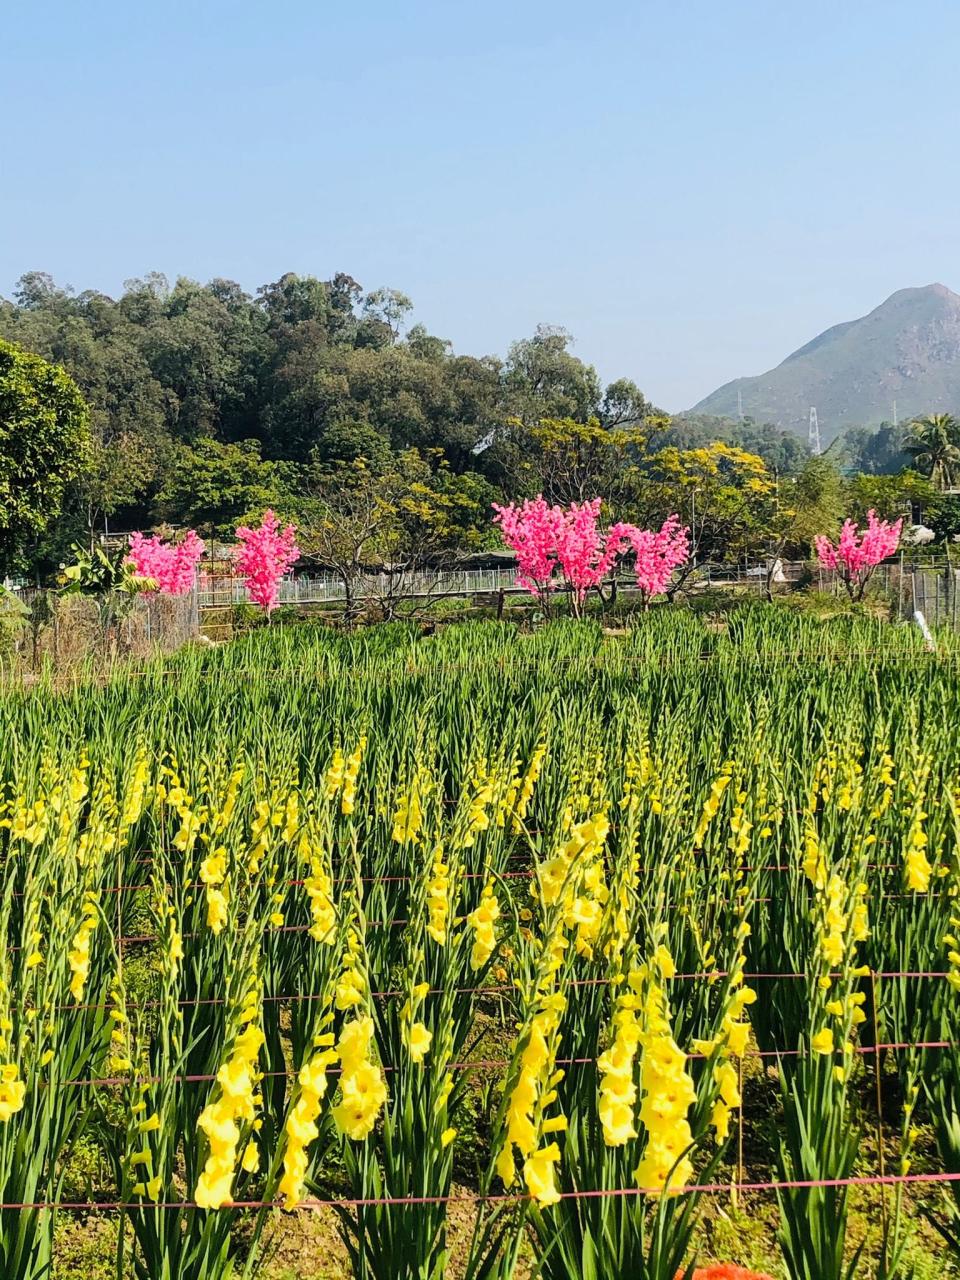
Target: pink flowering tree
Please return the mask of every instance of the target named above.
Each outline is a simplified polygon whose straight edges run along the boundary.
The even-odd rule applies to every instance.
[[[126,561],[135,571],[137,576],[156,584],[156,590],[165,595],[182,596],[187,594],[195,587],[197,567],[206,546],[192,529],[178,543],[166,541],[157,535],[147,537],[138,531],[131,535]]]
[[[494,505],[494,523],[499,525],[505,543],[516,555],[518,564],[517,583],[529,591],[548,609],[553,591],[563,583],[570,588],[574,612],[579,615],[589,589],[603,581],[623,543],[622,528],[616,525],[603,534],[598,525],[601,502],[599,498],[580,504],[574,503],[568,508],[548,504],[541,494],[520,504]]]
[[[827,536],[818,536],[814,539],[816,552],[822,566],[837,573],[853,601],[862,599],[865,589],[877,566],[897,550],[903,522],[899,519],[893,523],[877,518],[875,511],[871,510],[867,512],[867,528],[858,534],[858,527],[849,517],[844,523],[836,546]]]
[[[278,601],[280,581],[300,556],[300,550],[296,542],[294,525],[289,524],[282,528],[273,510],[265,511],[260,527],[239,526],[235,532],[240,545],[235,554],[235,562],[238,573],[244,578],[248,598],[269,614],[275,608]]]
[[[599,522],[602,500],[598,498],[582,503],[572,503],[568,508],[548,504],[540,494],[536,499],[505,506],[494,504],[494,523],[499,525],[505,543],[516,554],[518,566],[517,582],[548,608],[552,591],[562,584],[570,589],[574,613],[578,617],[591,587],[599,588],[616,563],[618,557],[641,531],[620,521],[603,530]]]
[[[681,524],[677,515],[670,515],[658,531],[642,530],[631,525],[624,526],[626,538],[635,553],[634,572],[644,608],[648,607],[651,598],[668,590],[675,570],[689,559],[689,530]]]
[[[543,603],[557,584],[556,576],[558,572],[557,535],[562,512],[559,507],[548,505],[540,494],[536,499],[526,500],[520,505],[512,504],[506,505],[492,504],[495,512],[493,522],[499,525],[504,542],[515,554],[517,561],[517,586],[523,587]]]

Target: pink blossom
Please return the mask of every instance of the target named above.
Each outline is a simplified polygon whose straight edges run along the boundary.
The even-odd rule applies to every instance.
[[[625,526],[626,536],[635,553],[634,571],[637,585],[645,600],[667,591],[675,569],[685,562],[689,556],[688,529],[682,526],[676,514],[669,516],[658,531],[641,530],[633,526]]]
[[[547,504],[541,494],[535,499],[505,506],[493,503],[496,514],[493,521],[499,525],[505,542],[516,553],[518,565],[517,583],[542,600],[563,581],[571,587],[576,608],[581,606],[590,588],[603,582],[624,544],[626,531],[633,527],[616,523],[604,534],[598,525],[602,500],[598,498],[566,508]]]
[[[860,598],[869,579],[876,567],[897,550],[903,521],[899,519],[893,523],[878,519],[874,510],[867,512],[867,528],[858,537],[858,527],[852,519],[845,520],[836,547],[827,536],[817,536],[814,541],[819,561],[825,568],[837,572],[853,598]]]
[[[133,533],[130,538],[127,561],[140,577],[147,578],[157,583],[157,589],[160,593],[176,596],[188,595],[195,583],[197,566],[204,552],[205,544],[193,530],[189,530],[179,543],[167,543],[157,535],[146,537],[140,532]]]
[[[282,529],[273,511],[268,509],[264,514],[260,528],[237,527],[236,535],[241,545],[235,553],[236,566],[240,576],[244,577],[247,594],[252,601],[269,613],[278,602],[279,584],[284,575],[301,555],[295,539],[295,527],[289,524]]]
[[[540,494],[536,499],[524,501],[521,506],[492,504],[495,510],[494,523],[499,524],[504,541],[515,552],[518,567],[517,585],[523,587],[540,599],[557,585],[555,578],[558,567],[557,541],[564,515],[561,508],[548,505]]]
[[[603,583],[620,554],[632,547],[635,553],[637,584],[647,599],[666,590],[674,569],[688,557],[687,530],[671,515],[658,532],[645,531],[625,522],[616,522],[603,532],[598,523],[602,502],[599,497],[580,504],[572,503],[569,508],[548,505],[541,495],[520,505],[494,506],[504,541],[517,554],[518,583],[542,601],[561,581],[571,587],[575,608],[580,609],[590,589]]]

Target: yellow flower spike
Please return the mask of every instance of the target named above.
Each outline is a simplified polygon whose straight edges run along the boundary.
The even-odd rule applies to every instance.
[[[512,1185],[516,1177],[516,1170],[510,1142],[503,1146],[498,1154],[495,1164],[496,1172],[507,1189]]]
[[[422,1022],[415,1022],[410,1029],[408,1045],[412,1061],[416,1063],[422,1062],[430,1048],[433,1035]]]
[[[525,1160],[523,1174],[528,1193],[540,1204],[546,1206],[556,1203],[561,1199],[556,1187],[554,1165],[560,1160],[560,1151],[556,1143],[552,1143],[537,1151]]]
[[[833,1031],[829,1028],[824,1028],[811,1038],[811,1047],[814,1052],[824,1055],[829,1055],[834,1052],[835,1046]]]
[[[661,944],[655,949],[653,960],[658,967],[663,978],[668,979],[673,978],[676,973],[676,966],[670,953],[665,945]]]
[[[730,1053],[737,1058],[743,1056],[748,1043],[750,1032],[750,1023],[732,1022],[727,1025],[727,1047]]]

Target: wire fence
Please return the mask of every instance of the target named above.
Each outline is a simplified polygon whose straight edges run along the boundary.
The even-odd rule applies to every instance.
[[[400,596],[411,599],[526,594],[525,588],[518,586],[515,568],[504,568],[397,571],[363,574],[351,580],[349,591],[343,578],[333,574],[301,575],[285,579],[279,586],[279,605],[300,607],[369,602]],[[919,609],[932,625],[960,626],[960,571],[944,559],[910,563],[903,555],[878,567],[873,582],[895,602],[897,615],[908,618]],[[737,564],[707,562],[697,567],[684,581],[683,590],[690,592],[729,589],[765,592],[806,586],[827,593],[841,593],[843,588],[836,574],[813,562],[745,560]],[[201,573],[197,591],[197,608],[204,610],[232,607],[248,600],[243,578]],[[632,590],[628,575],[618,582],[618,590],[628,596]]]
[[[220,1073],[197,1073],[161,1076],[147,1075],[104,1077],[54,1081],[51,1088],[113,1088],[163,1083],[214,1083]],[[891,1052],[953,1050],[960,1048],[957,1042],[941,1040],[915,1042],[895,1041],[851,1046],[851,1053],[864,1057]],[[458,1072],[504,1070],[511,1066],[510,1060],[493,1058],[449,1062],[445,1069]],[[746,1049],[740,1057],[752,1060],[773,1060],[814,1056],[808,1050],[795,1048],[777,1048],[768,1050]],[[601,1060],[596,1057],[558,1057],[554,1060],[557,1067],[592,1067]],[[295,1080],[300,1073],[293,1068],[257,1072],[259,1078]],[[686,1060],[705,1060],[710,1055],[700,1052],[685,1052]],[[342,1068],[330,1065],[324,1070],[333,1077],[342,1074]],[[388,1074],[402,1069],[394,1065],[381,1063],[381,1069]]]
[[[473,569],[469,570],[421,570],[363,574],[351,581],[349,596],[354,601],[386,599],[399,592],[408,597],[465,596],[517,590],[515,569]],[[338,575],[301,575],[284,579],[279,586],[278,605],[300,606],[347,602],[347,584]],[[244,579],[227,575],[215,576],[201,573],[198,588],[198,604],[201,609],[222,608],[242,603],[248,600]]]
[[[172,653],[199,634],[200,626],[199,599],[195,591],[179,598],[158,593],[123,599],[120,603],[43,588],[19,588],[16,593],[28,612],[12,647],[17,667],[33,673],[50,664],[60,675],[105,666],[121,661]]]
[[[948,980],[953,973],[943,970],[914,970],[868,971],[863,975],[878,980]],[[328,998],[327,993],[295,991],[263,994],[262,1001],[266,1004],[314,1003]],[[487,984],[452,988],[448,994],[458,995],[501,996],[515,993],[517,988],[514,982]],[[805,972],[776,972],[748,971],[741,973],[738,969],[737,974],[747,981],[806,981],[811,976]],[[673,974],[670,981],[716,981],[732,975],[727,970],[705,969]],[[176,1008],[223,1007],[230,1003],[226,997],[215,996],[203,997],[184,997],[174,1002]],[[51,1006],[57,1012],[109,1010],[118,1007],[116,1002],[68,1002]],[[407,998],[409,994],[405,989],[370,990],[370,998],[380,1000]],[[567,985],[575,989],[608,986],[607,978],[570,979]],[[125,1001],[124,1007],[130,1010],[163,1007],[164,1001],[157,999]],[[445,994],[444,988],[428,988],[423,996]],[[838,973],[829,976],[838,979],[844,975]],[[793,1051],[781,1050],[784,1054]]]
[[[795,1189],[859,1188],[907,1185],[946,1185],[960,1181],[960,1172],[944,1172],[861,1175],[843,1178],[751,1181],[733,1179],[723,1182],[693,1184],[669,1188],[669,1195],[763,1193]],[[305,1199],[296,1206],[294,1212],[375,1207],[413,1208],[449,1204],[518,1204],[531,1202],[532,1196],[515,1193],[458,1192],[445,1195],[430,1196]],[[153,1202],[149,1200],[85,1201],[47,1201],[0,1203],[0,1210],[23,1211],[61,1210],[81,1212],[158,1211],[188,1211],[206,1208],[191,1200]],[[558,1200],[660,1197],[664,1188],[614,1187],[558,1191]],[[283,1200],[235,1200],[222,1207],[226,1211],[280,1209],[286,1207]]]
[[[22,667],[36,672],[49,660],[58,671],[67,673],[86,664],[174,651],[200,633],[202,616],[248,602],[244,579],[201,571],[196,589],[184,597],[149,595],[137,598],[119,615],[97,600],[40,588],[18,588],[16,593],[31,612],[14,649]],[[349,595],[343,578],[332,574],[291,576],[280,583],[278,604],[296,609],[351,604],[358,606],[396,598],[425,601],[449,598],[477,599],[528,594],[517,582],[515,568],[387,571],[363,575],[350,583]],[[920,611],[931,625],[960,629],[960,571],[945,561],[910,563],[901,558],[878,567],[874,581],[893,603],[897,617],[909,618]],[[719,589],[761,594],[805,587],[837,595],[843,590],[836,575],[808,562],[745,561],[736,565],[704,563],[684,581],[682,590],[690,596]],[[617,583],[620,594],[633,595],[628,576]]]

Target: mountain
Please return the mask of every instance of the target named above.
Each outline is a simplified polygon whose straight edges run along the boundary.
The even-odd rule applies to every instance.
[[[866,316],[830,327],[765,374],[730,381],[694,406],[690,412],[736,417],[740,392],[743,414],[806,434],[811,405],[817,408],[821,437],[825,443],[850,426],[874,424],[893,418],[895,401],[900,422],[925,413],[960,411],[960,296],[939,283],[897,291]]]

